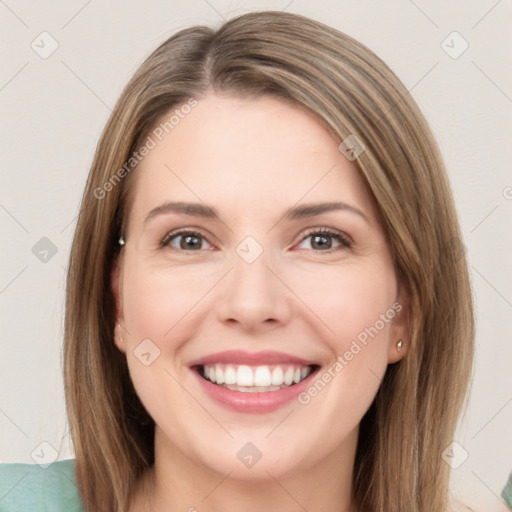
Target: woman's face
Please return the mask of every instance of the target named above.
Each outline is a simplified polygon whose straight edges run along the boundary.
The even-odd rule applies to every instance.
[[[136,170],[134,196],[121,256],[111,279],[117,303],[116,345],[125,352],[136,392],[156,424],[156,455],[167,453],[200,467],[244,479],[263,479],[330,462],[335,466],[342,457],[353,459],[359,422],[373,400],[388,364],[401,358],[407,348],[397,349],[397,341],[407,338],[405,297],[399,292],[388,245],[369,196],[355,166],[338,147],[337,142],[311,114],[273,98],[244,99],[209,94],[168,130],[153,132],[154,145]]]

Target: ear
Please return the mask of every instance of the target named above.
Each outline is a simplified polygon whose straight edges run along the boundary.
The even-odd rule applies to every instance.
[[[123,267],[123,260],[122,255],[118,255],[114,263],[110,278],[111,291],[112,291],[115,303],[115,318],[114,337],[114,341],[117,347],[121,352],[125,352],[125,344],[124,340],[125,336],[124,320],[124,316],[122,304],[123,291],[122,287]]]
[[[410,328],[411,310],[410,297],[404,286],[399,283],[396,300],[392,307],[395,312],[395,316],[392,320],[390,332],[388,351],[388,363],[395,363],[402,359],[407,353],[410,346],[411,333]]]

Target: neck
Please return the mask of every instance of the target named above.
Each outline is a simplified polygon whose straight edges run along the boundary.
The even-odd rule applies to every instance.
[[[230,472],[222,474],[195,462],[167,439],[157,427],[155,437],[155,464],[143,476],[136,487],[130,511],[145,512],[157,512],[175,510],[186,512],[218,512],[235,509],[239,512],[260,512],[265,509],[283,512],[295,512],[300,509],[323,512],[356,512],[352,494],[353,469],[357,439],[357,429],[345,439],[343,445],[332,450],[326,458],[306,469],[298,468],[286,473],[276,474],[270,469],[264,473],[268,476],[256,480],[235,478]]]

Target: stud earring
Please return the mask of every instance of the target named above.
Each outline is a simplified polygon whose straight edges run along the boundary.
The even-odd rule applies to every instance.
[[[397,343],[397,349],[400,350],[402,349],[403,345],[403,340],[399,340]]]
[[[125,241],[123,236],[121,235],[118,241],[118,243],[120,246],[124,246],[126,242]]]
[[[119,337],[120,343],[123,348],[122,350],[124,353],[124,341],[121,332],[122,328],[120,324],[121,323],[116,324],[118,325],[120,332]]]

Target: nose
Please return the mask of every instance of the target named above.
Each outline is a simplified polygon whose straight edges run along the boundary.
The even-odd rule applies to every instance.
[[[278,276],[278,272],[268,266],[265,250],[255,261],[249,263],[235,253],[233,260],[233,268],[224,281],[222,286],[218,291],[216,302],[217,317],[219,321],[237,326],[242,330],[256,333],[272,330],[289,322],[292,315],[292,303],[293,295],[283,282]]]

